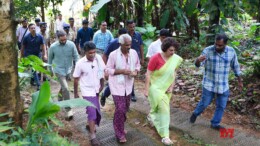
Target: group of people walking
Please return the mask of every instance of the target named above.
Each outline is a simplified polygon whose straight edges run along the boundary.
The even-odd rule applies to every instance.
[[[109,30],[107,30],[107,23],[103,21],[100,25],[100,29],[94,33],[92,28],[89,27],[87,19],[82,21],[82,27],[73,34],[66,28],[73,29],[73,18],[69,19],[70,24],[63,23],[60,14],[57,23],[57,41],[46,48],[46,43],[47,39],[41,34],[36,32],[36,24],[29,24],[29,34],[25,31],[24,23],[17,31],[19,44],[21,47],[21,56],[25,57],[29,55],[34,55],[40,57],[45,61],[52,65],[49,69],[58,77],[61,88],[59,100],[65,100],[70,99],[70,95],[67,81],[72,74],[74,81],[74,97],[78,99],[79,95],[78,85],[82,96],[86,100],[92,103],[96,107],[87,107],[86,112],[88,116],[88,127],[90,134],[90,140],[92,145],[101,145],[96,136],[96,125],[100,124],[101,117],[100,104],[104,106],[107,97],[111,94],[113,98],[115,109],[113,123],[116,138],[121,143],[127,142],[126,136],[127,132],[124,125],[130,105],[131,101],[136,102],[137,100],[134,91],[134,80],[144,62],[143,42],[140,33],[135,31],[135,22],[130,20],[126,23],[127,29],[123,28],[119,29],[118,34],[119,37],[115,39]],[[176,54],[179,48],[178,42],[172,38],[167,29],[162,29],[159,34],[159,38],[149,46],[146,56],[149,60],[146,74],[144,94],[148,99],[150,104],[150,112],[147,118],[151,124],[153,124],[162,139],[162,143],[166,145],[174,144],[170,138],[169,126],[170,124],[170,102],[171,98],[177,71],[183,60],[180,56]],[[194,123],[196,119],[205,109],[211,102],[216,95],[216,110],[211,122],[211,128],[218,130],[224,128],[220,124],[229,95],[228,80],[229,71],[232,69],[238,78],[239,87],[243,88],[240,69],[236,54],[233,48],[227,46],[228,37],[224,34],[220,34],[216,36],[214,45],[207,47],[203,50],[202,55],[197,58],[195,62],[196,67],[204,66],[203,89],[201,99],[190,118],[190,122]],[[66,107],[66,118],[71,118],[73,113],[70,107]],[[37,73],[34,73],[34,80],[39,88],[40,83],[37,79]],[[40,22],[40,31],[42,31],[42,26],[47,24]],[[73,39],[69,39],[70,34],[74,36]],[[72,70],[75,62],[75,68],[72,73]],[[64,30],[60,30],[62,25]],[[101,97],[99,102],[99,95]],[[103,88],[105,88],[102,94]]]

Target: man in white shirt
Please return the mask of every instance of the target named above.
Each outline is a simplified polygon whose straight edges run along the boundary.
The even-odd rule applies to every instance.
[[[65,23],[62,19],[62,15],[60,14],[59,13],[58,18],[55,23],[55,30],[56,32],[62,30],[63,30],[63,24],[65,24]]]
[[[22,26],[18,27],[16,33],[17,38],[18,42],[18,47],[20,51],[21,47],[21,44],[24,37],[25,36],[27,35],[25,34],[29,34],[29,31],[27,25],[28,27],[28,20],[27,19],[23,19],[22,22]]]
[[[87,118],[88,122],[88,126],[85,127],[89,129],[89,136],[90,142],[92,146],[99,146],[101,145],[99,140],[97,139],[96,134],[96,125],[99,126],[101,119],[101,114],[99,102],[99,94],[102,90],[104,86],[104,73],[105,65],[100,55],[96,53],[96,47],[94,43],[90,41],[85,43],[83,48],[85,53],[85,56],[80,59],[76,64],[76,66],[73,74],[74,80],[74,94],[75,98],[79,98],[78,89],[78,83],[80,83],[80,88],[82,97],[86,100],[90,102],[94,105],[94,107],[90,106],[86,107]]]
[[[159,39],[155,40],[157,41],[152,42],[148,48],[147,55],[145,56],[149,59],[154,55],[158,53],[162,52],[161,47],[162,42],[165,38],[170,36],[170,34],[168,30],[166,29],[161,29],[160,31],[160,35]]]
[[[35,26],[36,30],[36,33],[40,33],[41,32],[40,25],[40,21],[42,21],[38,18],[36,18],[35,20],[36,28]]]
[[[78,30],[74,24],[74,18],[72,17],[69,18],[69,23],[70,27],[69,32],[72,34],[74,34],[74,43],[76,43],[77,32]]]

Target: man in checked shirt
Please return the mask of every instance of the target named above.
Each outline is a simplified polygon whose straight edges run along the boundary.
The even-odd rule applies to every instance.
[[[215,39],[215,44],[211,46],[205,48],[200,56],[196,59],[195,64],[196,68],[204,65],[205,69],[204,71],[202,97],[190,118],[190,122],[193,123],[195,122],[197,117],[203,112],[212,101],[212,100],[216,95],[216,109],[213,117],[211,121],[211,128],[216,129],[214,130],[219,130],[224,127],[220,125],[221,120],[228,100],[229,94],[229,87],[228,80],[230,68],[232,69],[236,76],[238,80],[239,89],[242,90],[243,84],[240,76],[241,74],[240,67],[235,50],[231,47],[227,45],[228,37],[224,34],[218,34]]]

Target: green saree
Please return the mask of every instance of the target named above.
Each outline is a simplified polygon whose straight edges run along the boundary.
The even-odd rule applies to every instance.
[[[167,62],[158,70],[155,71],[151,73],[150,87],[149,90],[148,99],[150,103],[151,108],[150,113],[150,117],[154,125],[158,132],[161,137],[169,137],[169,133],[170,115],[170,100],[172,93],[166,93],[167,90],[175,80],[174,75],[176,68],[178,68],[182,61],[181,57],[175,54],[173,56],[169,58]]]

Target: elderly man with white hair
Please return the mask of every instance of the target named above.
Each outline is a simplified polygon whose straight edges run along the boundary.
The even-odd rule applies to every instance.
[[[140,69],[140,63],[139,58],[137,52],[133,49],[131,49],[131,43],[132,41],[131,36],[127,34],[124,34],[119,37],[119,41],[120,47],[116,50],[111,53],[108,60],[106,70],[109,76],[109,85],[114,102],[115,106],[115,110],[113,124],[115,132],[116,137],[120,143],[125,143],[126,141],[126,132],[124,129],[124,123],[126,120],[126,114],[129,108],[130,104],[130,94],[131,94],[134,81],[134,77],[138,74],[137,73]]]

